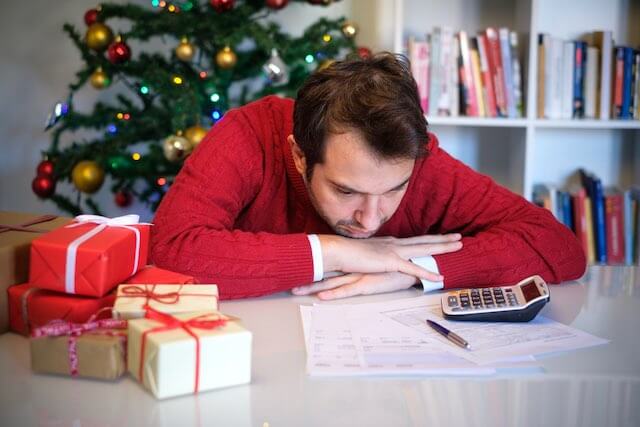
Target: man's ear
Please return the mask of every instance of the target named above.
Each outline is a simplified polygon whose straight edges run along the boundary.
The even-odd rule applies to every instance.
[[[306,176],[306,160],[305,156],[303,152],[298,145],[293,136],[294,135],[290,135],[286,138],[290,146],[292,155],[297,171],[304,177]]]

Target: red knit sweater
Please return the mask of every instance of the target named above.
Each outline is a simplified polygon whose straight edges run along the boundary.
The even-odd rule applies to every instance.
[[[217,283],[222,298],[240,298],[273,293],[311,282],[313,278],[312,256],[307,234],[325,234],[333,232],[312,207],[302,179],[296,170],[286,138],[292,133],[293,101],[271,96],[229,112],[207,135],[188,159],[158,209],[152,229],[151,258],[158,266],[194,276],[202,283]],[[446,288],[466,286],[514,283],[529,275],[540,274],[549,282],[555,283],[580,277],[585,270],[586,262],[581,246],[570,230],[556,221],[550,213],[529,203],[453,158],[440,148],[436,136],[429,134],[428,148],[431,154],[416,162],[407,191],[394,215],[382,226],[377,235],[402,237],[457,232],[463,234],[463,248],[457,252],[435,256]]]

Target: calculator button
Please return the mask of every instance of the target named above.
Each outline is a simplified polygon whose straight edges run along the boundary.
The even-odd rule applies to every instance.
[[[448,299],[448,304],[450,307],[457,306],[458,304],[457,297],[455,296],[449,296]]]
[[[512,289],[508,288],[507,289],[506,287],[505,292],[512,293]]]
[[[471,291],[471,296],[479,296],[480,292],[476,289],[475,289]]]
[[[505,307],[506,305],[504,302],[503,303],[499,303],[498,302],[497,307]]]
[[[461,306],[464,308],[470,307],[470,305],[468,301],[461,301]]]

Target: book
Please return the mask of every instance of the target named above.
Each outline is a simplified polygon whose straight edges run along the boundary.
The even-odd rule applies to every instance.
[[[599,77],[597,87],[598,98],[597,105],[597,111],[599,119],[607,119],[611,118],[611,110],[610,112],[611,100],[612,70],[613,42],[612,31],[596,31],[592,33],[593,45],[599,49],[599,62],[598,71]]]
[[[633,66],[635,58],[634,57],[634,49],[630,47],[623,47],[624,52],[623,55],[624,59],[623,66],[622,98],[622,103],[621,112],[619,117],[623,119],[631,119],[633,116],[631,96],[632,98],[632,82],[634,73]]]
[[[580,41],[575,41],[575,47],[573,85],[574,100],[573,109],[573,118],[584,118],[584,83],[586,67],[586,49],[587,47],[586,42]]]
[[[482,81],[479,56],[477,38],[473,37],[469,39],[470,45],[470,53],[473,85],[475,89],[475,94],[477,102],[478,117],[487,117],[483,93]]]
[[[589,264],[593,264],[596,262],[595,245],[595,234],[593,218],[593,209],[592,202],[590,197],[586,197],[585,202],[585,215],[587,226],[586,230],[587,234],[588,246],[587,259]]]
[[[490,117],[498,117],[495,93],[492,76],[489,64],[488,46],[487,37],[483,34],[478,34],[477,39],[477,43],[480,59],[480,65],[482,77],[482,86],[487,116]]]
[[[614,49],[614,69],[613,84],[612,107],[612,112],[613,118],[622,118],[623,89],[624,67],[624,47],[620,46],[616,46]]]
[[[574,231],[582,246],[585,255],[588,259],[590,250],[589,245],[588,227],[592,225],[588,222],[586,213],[587,205],[587,196],[584,188],[581,188],[572,195],[573,210],[574,218]]]
[[[589,118],[596,118],[596,107],[597,101],[596,97],[597,81],[598,80],[597,71],[599,55],[598,49],[594,47],[587,47],[586,58],[586,71],[584,89],[584,103],[585,101],[584,117]]]
[[[440,96],[442,69],[440,61],[441,57],[440,53],[441,47],[441,27],[435,27],[430,37],[430,54],[431,52],[430,69],[429,94],[430,100],[428,114],[432,116],[436,116],[438,112],[438,104]]]
[[[514,31],[510,31],[510,41],[512,65],[512,69],[514,93],[514,99],[516,111],[516,117],[524,117],[524,105],[522,85],[522,75],[518,45],[518,34]]]
[[[478,103],[476,97],[476,88],[475,90],[471,61],[471,55],[468,34],[464,31],[460,31],[458,34],[460,49],[461,66],[460,71],[460,82],[461,86],[464,86],[464,99],[465,107],[463,111],[468,116],[478,116]]]
[[[498,34],[494,28],[490,27],[485,30],[485,34],[488,44],[489,66],[492,71],[494,88],[496,96],[496,104],[499,117],[508,117],[508,116],[505,81],[502,60],[501,48]]]
[[[510,34],[509,29],[502,27],[504,28],[499,28],[498,33],[500,44],[500,49],[504,75],[504,86],[506,94],[506,101],[508,117],[512,118],[516,117],[516,110],[514,92],[513,76],[511,54]]]
[[[455,40],[453,30],[448,27],[443,27],[441,30],[440,42],[441,40],[440,59],[440,68],[441,72],[440,79],[440,96],[438,100],[437,110],[438,115],[449,116],[453,116],[452,111],[453,107],[452,100],[453,94],[457,89],[454,83],[454,77],[456,74],[455,54]]]
[[[573,112],[573,83],[572,85],[574,69],[574,41],[566,41],[563,45],[563,67],[562,76],[563,86],[561,112],[561,117],[564,119],[571,119]]]
[[[427,41],[416,41],[412,36],[408,42],[408,51],[412,74],[417,85],[420,102],[424,114],[427,114],[429,110],[429,63],[430,59],[429,52],[429,45]]]
[[[579,171],[581,181],[591,201],[591,208],[595,253],[595,261],[599,263],[607,263],[606,255],[607,253],[606,246],[606,234],[605,219],[604,198],[602,184],[601,180],[597,177],[589,173],[581,168]]]
[[[606,244],[606,259],[609,264],[623,264],[625,261],[625,252],[623,210],[623,194],[619,191],[614,190],[607,193],[604,198],[605,202],[605,212],[606,234],[607,243]]]
[[[537,66],[537,83],[538,91],[536,99],[537,107],[536,105],[537,118],[544,118],[545,94],[546,89],[545,86],[545,71],[546,67],[545,60],[546,52],[544,39],[549,35],[541,33],[538,37],[537,57],[538,61]]]

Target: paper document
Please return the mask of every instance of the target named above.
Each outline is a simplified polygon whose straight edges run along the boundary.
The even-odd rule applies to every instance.
[[[303,329],[307,351],[307,369],[310,375],[487,375],[506,370],[530,370],[539,368],[533,356],[539,354],[573,349],[606,343],[602,339],[551,320],[540,317],[528,323],[449,322],[442,318],[439,295],[426,295],[419,297],[371,304],[343,305],[320,304],[312,306],[300,306]],[[469,341],[473,349],[468,350],[457,347],[426,325],[426,319],[431,319],[454,331]]]

